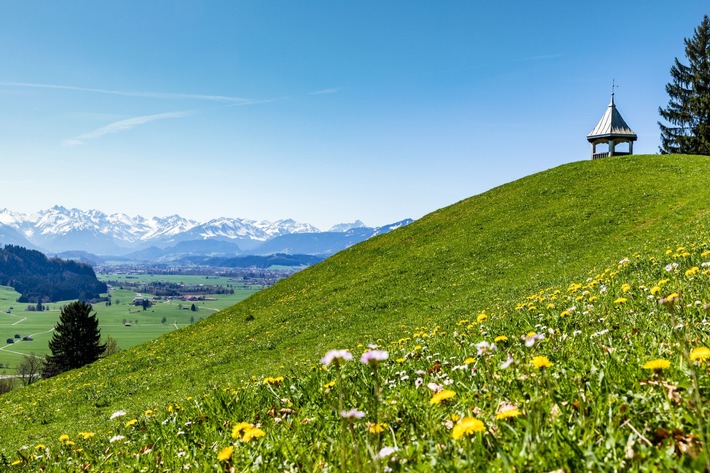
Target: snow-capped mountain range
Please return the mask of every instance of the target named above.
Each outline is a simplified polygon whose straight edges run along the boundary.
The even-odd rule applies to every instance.
[[[392,226],[373,228],[366,227],[361,221],[336,225],[326,233],[313,226],[288,219],[274,222],[222,217],[202,223],[176,215],[146,218],[119,213],[109,215],[97,210],[68,209],[62,206],[56,206],[29,215],[5,209],[0,210],[0,243],[22,245],[52,253],[79,250],[99,255],[123,255],[150,248],[163,250],[186,242],[217,241],[233,243],[234,254],[249,252],[254,253],[260,245],[281,237],[302,234],[324,234],[353,232],[366,238],[379,233],[385,233],[390,227],[405,225],[412,220],[408,219]],[[326,249],[323,254],[335,251]]]

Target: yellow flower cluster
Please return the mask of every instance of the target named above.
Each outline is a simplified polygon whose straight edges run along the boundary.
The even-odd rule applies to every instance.
[[[430,401],[430,404],[439,404],[443,401],[453,398],[456,394],[456,392],[452,390],[447,389],[443,389],[433,395]]]

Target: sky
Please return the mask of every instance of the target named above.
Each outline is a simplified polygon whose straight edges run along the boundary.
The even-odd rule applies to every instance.
[[[659,152],[658,109],[669,102],[664,88],[675,57],[686,63],[683,42],[710,12],[708,0],[584,1],[555,0],[447,1],[304,0],[116,1],[0,0],[0,207],[29,214],[55,205],[147,217],[177,214],[203,223],[218,216],[272,221],[291,218],[325,230],[338,223],[360,220],[372,227],[427,214],[520,177],[591,157],[587,137],[608,106],[614,80],[616,106],[637,136],[635,154]]]

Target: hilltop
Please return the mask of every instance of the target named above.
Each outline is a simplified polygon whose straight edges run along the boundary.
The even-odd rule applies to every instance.
[[[91,431],[105,437],[111,433],[105,422],[114,411],[126,410],[130,419],[157,408],[165,411],[193,396],[233,389],[254,377],[284,375],[298,381],[327,350],[370,343],[385,345],[423,326],[437,334],[436,326],[454,327],[491,308],[512,306],[523,297],[587,278],[628,256],[648,248],[662,248],[708,228],[710,193],[705,181],[710,172],[710,158],[699,156],[633,156],[568,164],[509,183],[437,211],[396,231],[369,239],[299,273],[202,322],[108,358],[85,368],[1,397],[0,452],[12,457],[19,445],[51,442],[65,432]],[[528,319],[501,318],[495,323],[512,333],[536,329]],[[253,410],[266,408],[246,402]]]

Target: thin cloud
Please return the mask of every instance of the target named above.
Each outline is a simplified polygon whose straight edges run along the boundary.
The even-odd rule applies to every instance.
[[[309,92],[308,95],[320,95],[331,94],[339,92],[343,88],[339,87],[333,87],[335,88],[330,88]]]
[[[62,142],[63,146],[76,146],[84,144],[88,140],[92,140],[109,134],[113,134],[128,131],[136,127],[152,122],[165,119],[186,117],[191,112],[168,112],[165,113],[135,117],[118,121],[112,123],[85,134],[80,135]]]
[[[246,104],[254,102],[254,100],[245,98],[219,95],[173,93],[149,92],[125,91],[105,89],[71,86],[50,84],[15,82],[6,82],[0,81],[0,86],[26,88],[64,90],[82,92],[95,93],[121,96],[138,97],[161,99],[181,99],[211,101],[235,103],[240,104]]]

